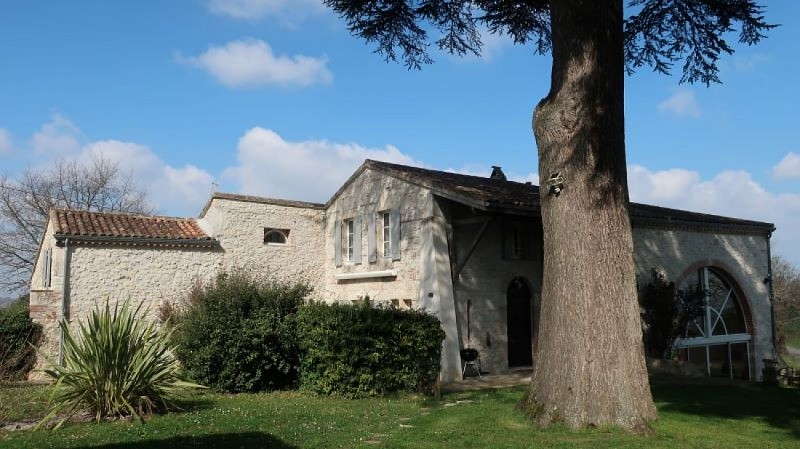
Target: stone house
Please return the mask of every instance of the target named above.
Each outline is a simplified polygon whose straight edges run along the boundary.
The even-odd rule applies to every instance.
[[[30,316],[45,327],[44,352],[57,359],[60,347],[57,320],[63,315],[73,326],[106,298],[142,300],[153,314],[163,301],[180,302],[195,282],[209,279],[222,270],[242,268],[290,279],[304,279],[314,286],[314,297],[328,301],[352,301],[365,297],[398,307],[424,308],[439,317],[445,331],[441,378],[446,381],[462,377],[461,348],[477,348],[482,371],[496,372],[532,365],[537,336],[543,255],[538,186],[508,181],[497,166],[490,177],[471,176],[367,160],[325,204],[310,203],[215,192],[197,219],[53,210],[41,245],[31,283]],[[709,375],[759,380],[764,359],[774,355],[769,279],[771,224],[637,204],[631,204],[637,280],[642,287],[656,268],[683,290],[699,286],[705,294],[704,316],[692,324],[678,344],[678,354]]]

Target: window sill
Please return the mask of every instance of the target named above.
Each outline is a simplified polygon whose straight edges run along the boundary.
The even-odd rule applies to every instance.
[[[365,272],[343,273],[334,275],[335,280],[368,279],[372,278],[393,277],[397,277],[397,270],[392,269],[390,270],[371,271]]]

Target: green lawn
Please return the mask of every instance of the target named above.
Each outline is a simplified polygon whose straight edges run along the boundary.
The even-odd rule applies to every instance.
[[[614,429],[575,431],[559,428],[535,429],[512,409],[524,391],[522,387],[499,390],[448,394],[440,401],[412,396],[360,400],[320,397],[295,392],[260,394],[226,395],[207,393],[190,397],[183,412],[154,417],[144,425],[134,422],[118,422],[70,424],[59,430],[0,432],[0,448],[167,448],[171,449],[208,447],[231,448],[356,448],[378,447],[399,448],[606,448],[800,448],[800,390],[746,385],[724,386],[678,386],[656,385],[653,390],[661,418],[653,424],[655,435],[648,437],[633,436]],[[42,413],[42,389],[11,389],[0,385],[0,415],[17,419]],[[17,405],[27,403],[19,412]]]
[[[786,345],[792,346],[796,348],[800,348],[800,321],[794,321],[784,329],[786,336]]]

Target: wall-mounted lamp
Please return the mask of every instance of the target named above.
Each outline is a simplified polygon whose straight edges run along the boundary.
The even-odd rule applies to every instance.
[[[766,284],[772,282],[772,275],[770,274],[763,279],[763,283]]]
[[[548,194],[554,194],[555,196],[559,196],[564,187],[565,180],[560,171],[559,172],[551,174],[545,183],[548,189]]]

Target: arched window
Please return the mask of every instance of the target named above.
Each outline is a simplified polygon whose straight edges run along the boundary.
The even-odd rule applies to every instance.
[[[744,311],[745,301],[731,277],[726,273],[715,267],[703,267],[681,285],[679,299],[683,303],[684,309],[690,309],[694,311],[693,317],[688,323],[682,336],[676,342],[680,359],[690,362],[710,376],[750,379],[749,344],[752,338],[748,331],[748,326]]]
[[[265,228],[264,233],[264,243],[268,244],[279,245],[286,245],[288,241],[289,230],[268,228]]]

